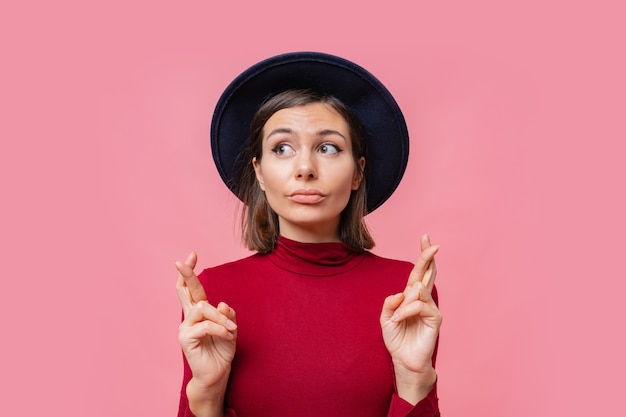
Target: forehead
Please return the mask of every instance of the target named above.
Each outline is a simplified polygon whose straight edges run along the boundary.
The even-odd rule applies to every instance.
[[[265,124],[264,128],[273,127],[279,125],[300,126],[316,128],[333,128],[341,131],[347,134],[349,129],[348,123],[342,115],[329,104],[316,102],[302,105],[285,108],[277,111],[269,118]]]

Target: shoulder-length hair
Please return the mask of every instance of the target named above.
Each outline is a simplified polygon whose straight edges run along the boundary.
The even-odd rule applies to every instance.
[[[341,214],[338,235],[338,239],[359,252],[374,247],[374,242],[364,222],[364,217],[367,213],[365,173],[359,161],[361,157],[366,157],[367,149],[364,129],[360,121],[350,108],[333,96],[323,95],[311,90],[293,90],[285,91],[270,98],[259,109],[251,121],[249,137],[239,157],[240,166],[239,181],[236,193],[239,199],[244,203],[241,214],[242,238],[243,242],[249,249],[264,253],[268,253],[274,250],[279,234],[279,224],[277,215],[268,203],[265,194],[258,185],[252,161],[254,157],[259,162],[262,157],[263,128],[273,114],[283,109],[315,103],[327,104],[343,117],[348,124],[356,175],[361,179],[358,189],[352,191],[347,205]]]

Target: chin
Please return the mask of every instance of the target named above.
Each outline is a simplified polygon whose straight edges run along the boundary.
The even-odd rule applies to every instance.
[[[301,229],[308,232],[323,231],[321,230],[332,228],[336,232],[339,226],[340,214],[336,216],[332,217],[313,215],[313,213],[300,213],[287,216],[279,216],[280,222],[290,226],[287,227],[294,229]]]

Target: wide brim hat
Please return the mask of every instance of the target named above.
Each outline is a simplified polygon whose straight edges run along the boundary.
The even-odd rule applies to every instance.
[[[334,96],[348,106],[361,121],[365,129],[367,145],[366,166],[367,206],[368,212],[372,212],[387,200],[398,186],[406,168],[409,151],[409,139],[406,123],[398,104],[387,89],[374,75],[355,63],[333,55],[315,52],[294,52],[271,57],[250,67],[233,80],[220,97],[213,115],[211,130],[211,143],[213,158],[220,176],[229,188],[236,193],[241,163],[251,163],[247,161],[242,162],[239,157],[248,137],[251,120],[263,103],[276,94],[291,89],[312,89],[322,94]]]

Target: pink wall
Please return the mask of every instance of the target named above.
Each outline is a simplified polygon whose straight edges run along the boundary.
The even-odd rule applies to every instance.
[[[222,184],[210,159],[209,132],[211,112],[221,91],[236,74],[260,59],[285,51],[318,50],[345,56],[367,67],[389,87],[405,112],[413,144],[407,176],[392,199],[369,218],[380,254],[412,261],[418,254],[418,235],[427,231],[442,247],[438,261],[443,326],[439,362],[441,406],[446,416],[550,416],[623,415],[624,329],[624,172],[626,96],[623,9],[619,1],[500,1],[386,2],[374,8],[359,2],[318,1],[306,7],[296,2],[180,2],[167,6],[160,2],[118,1],[97,7],[88,2],[18,2],[0,7],[0,46],[3,75],[0,79],[0,178],[2,193],[1,239],[4,289],[0,293],[2,339],[0,416],[172,416],[175,412],[182,369],[176,335],[180,312],[174,289],[173,261],[196,249],[201,267],[232,260],[246,253],[238,244],[234,215],[236,203]]]

